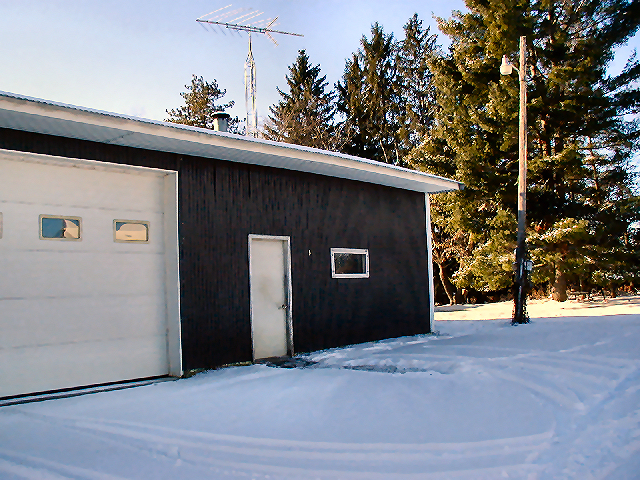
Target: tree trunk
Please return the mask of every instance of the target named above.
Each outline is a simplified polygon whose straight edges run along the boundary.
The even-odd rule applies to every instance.
[[[456,288],[450,280],[447,275],[444,267],[441,263],[437,263],[439,272],[439,276],[442,284],[449,300],[451,305],[459,303],[458,293]]]
[[[560,266],[556,266],[556,270],[554,283],[552,289],[552,299],[559,302],[563,302],[567,300],[567,282],[565,273]]]

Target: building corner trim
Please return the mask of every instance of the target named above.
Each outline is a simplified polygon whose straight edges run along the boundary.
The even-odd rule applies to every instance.
[[[435,322],[434,315],[435,311],[434,288],[433,263],[432,258],[432,232],[431,225],[430,202],[429,194],[425,192],[425,204],[426,226],[427,254],[428,285],[429,293],[429,324],[430,332],[434,334],[435,328]]]

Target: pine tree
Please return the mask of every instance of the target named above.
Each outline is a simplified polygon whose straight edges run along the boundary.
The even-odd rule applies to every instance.
[[[458,13],[448,20],[439,20],[440,28],[452,41],[449,52],[430,61],[438,104],[436,119],[424,141],[409,157],[411,164],[434,173],[452,173],[468,187],[455,196],[455,223],[448,222],[449,236],[463,231],[475,247],[471,255],[457,259],[462,269],[456,280],[462,286],[472,282],[491,288],[483,272],[490,270],[507,282],[511,272],[498,265],[511,255],[516,242],[509,221],[497,221],[502,216],[515,216],[517,173],[517,123],[519,91],[516,78],[499,76],[500,56],[507,54],[517,66],[518,37],[526,35],[530,53],[528,64],[534,68],[528,86],[529,161],[527,214],[531,240],[552,239],[532,246],[539,249],[537,280],[549,280],[555,287],[556,298],[565,298],[564,283],[578,283],[580,275],[592,281],[597,266],[585,252],[601,251],[597,258],[603,259],[619,251],[632,219],[620,213],[633,198],[629,160],[637,148],[638,125],[623,115],[638,112],[640,93],[636,84],[640,77],[640,63],[633,57],[620,75],[608,76],[607,69],[617,46],[624,44],[640,26],[640,3],[627,0],[586,0],[580,3],[543,0],[466,0],[470,13]],[[495,258],[489,268],[486,258]],[[489,245],[494,255],[486,255]]]
[[[221,90],[218,85],[215,79],[211,82],[204,81],[202,76],[193,75],[192,80],[190,85],[185,85],[187,91],[180,94],[183,98],[185,102],[184,106],[181,106],[176,109],[167,110],[169,117],[164,121],[210,129],[214,129],[214,113],[223,111],[234,106],[235,102],[231,101],[223,104],[216,104],[216,102],[226,94],[226,90]],[[239,133],[238,128],[239,121],[237,117],[229,120],[229,131],[233,133]]]
[[[399,124],[398,134],[402,144],[400,149],[402,158],[413,148],[419,145],[434,120],[435,110],[435,90],[432,80],[432,75],[429,65],[429,60],[439,51],[436,42],[437,36],[430,34],[430,27],[424,29],[422,20],[415,13],[404,26],[405,37],[400,43],[396,60],[397,76],[396,83],[399,90],[400,111],[398,120]]]
[[[309,58],[305,50],[300,50],[295,62],[289,68],[289,74],[285,76],[289,89],[289,93],[277,89],[282,99],[277,105],[270,107],[271,114],[263,132],[265,138],[272,140],[331,150],[336,149],[340,136],[333,124],[333,118],[335,110],[334,99],[335,94],[331,91],[327,91],[326,76],[321,76],[320,65],[312,66],[309,62]]]
[[[338,108],[352,129],[350,140],[343,148],[343,152],[392,164],[402,164],[399,148],[400,144],[397,132],[399,127],[400,101],[397,79],[395,58],[398,46],[392,34],[385,34],[381,26],[377,22],[371,28],[371,40],[363,36],[361,40],[361,47],[346,63],[342,81],[337,83],[338,97]]]

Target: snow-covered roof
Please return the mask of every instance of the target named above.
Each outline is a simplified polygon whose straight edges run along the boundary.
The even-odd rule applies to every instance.
[[[0,91],[0,127],[117,145],[279,168],[355,180],[420,192],[431,193],[462,189],[464,184],[450,179],[344,154],[231,134],[171,123],[138,118],[43,100]]]

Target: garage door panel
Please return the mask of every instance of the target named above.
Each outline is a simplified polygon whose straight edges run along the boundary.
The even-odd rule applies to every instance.
[[[0,190],[5,201],[28,202],[35,205],[55,206],[60,205],[102,208],[106,206],[110,208],[132,208],[137,211],[162,211],[157,207],[162,204],[162,191],[163,179],[161,175],[127,174],[87,168],[66,168],[54,165],[35,164],[28,162],[2,161],[4,174],[0,179]]]
[[[64,345],[52,345],[27,348],[5,349],[0,350],[0,376],[3,380],[0,384],[0,397],[5,396],[17,395],[27,392],[54,390],[76,386],[91,385],[166,374],[167,362],[165,350],[166,342],[165,335],[141,339],[120,339],[107,342],[92,342]]]
[[[0,270],[4,278],[0,298],[34,298],[63,296],[68,297],[83,297],[99,295],[133,294],[146,295],[163,295],[164,275],[163,258],[162,254],[138,254],[124,252],[120,254],[102,255],[98,256],[90,252],[21,252],[14,252],[15,256],[0,258]]]
[[[13,333],[0,336],[0,349],[28,346],[104,341],[122,338],[140,338],[166,335],[166,325],[157,321],[165,315],[165,305],[154,296],[126,296],[102,298],[97,296],[71,300],[66,298],[3,300],[0,304],[3,313],[0,317],[0,331]]]
[[[165,173],[146,169],[115,168],[95,162],[89,169],[86,162],[31,154],[21,154],[0,150],[0,211],[3,215],[3,234],[0,243],[0,396],[4,396],[160,375],[179,370],[170,366],[167,352],[169,323],[166,290],[166,278],[169,258],[165,246],[165,220],[175,229],[177,212],[170,206],[172,218],[166,219],[164,211],[168,194],[174,195],[176,190],[165,189]],[[81,240],[40,239],[40,215],[79,217],[81,221]],[[148,222],[149,242],[114,242],[114,219]]]

